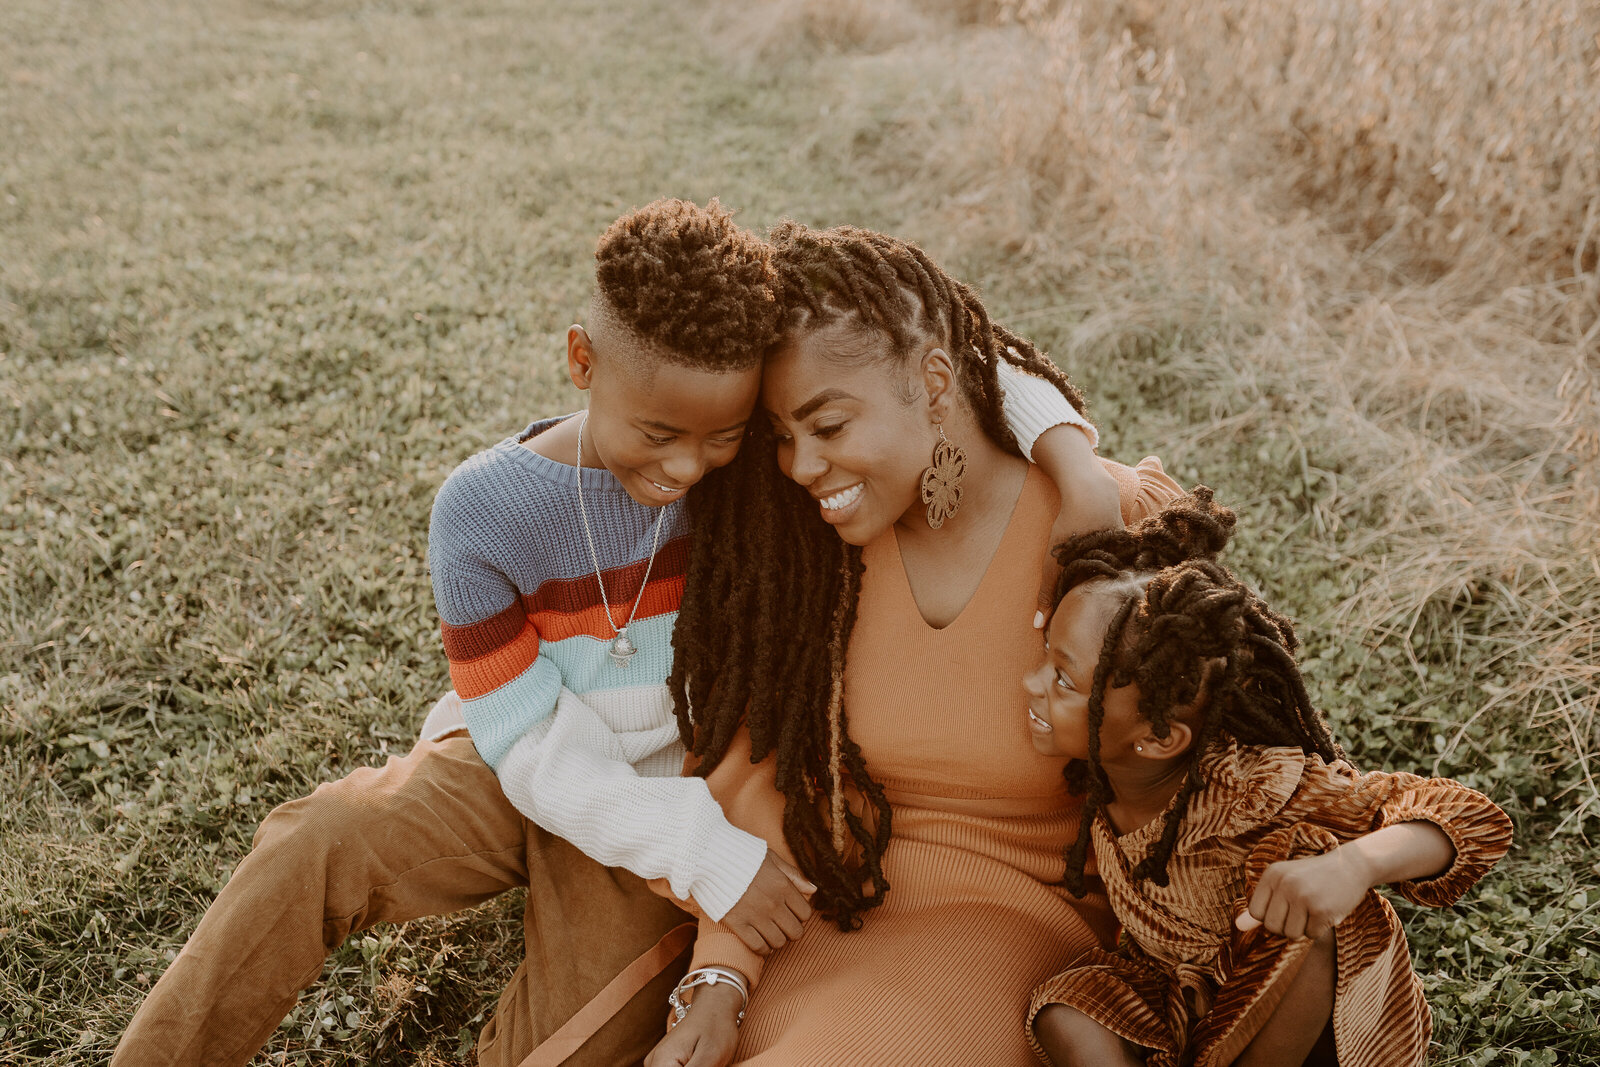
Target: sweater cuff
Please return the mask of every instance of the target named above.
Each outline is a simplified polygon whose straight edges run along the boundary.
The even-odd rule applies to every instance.
[[[1025,457],[1031,460],[1033,445],[1046,430],[1062,424],[1079,427],[1089,438],[1092,446],[1098,447],[1098,431],[1066,398],[1051,382],[1028,373],[1001,359],[998,368],[998,375],[1003,394],[1002,401],[1006,421]]]
[[[745,977],[752,991],[760,980],[764,962],[762,957],[748,949],[738,937],[718,924],[702,919],[691,963],[691,969],[712,966],[726,967],[737,971]]]
[[[746,892],[766,857],[768,846],[765,840],[740,829],[720,818],[709,825],[697,870],[690,884],[690,894],[706,917],[719,922]]]

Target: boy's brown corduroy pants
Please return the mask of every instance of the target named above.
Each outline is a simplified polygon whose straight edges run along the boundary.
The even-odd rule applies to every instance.
[[[524,925],[526,953],[478,1043],[483,1067],[517,1067],[525,1055],[687,915],[626,871],[605,867],[529,822],[514,809],[466,736],[457,735],[425,742],[381,768],[365,768],[274,810],[259,827],[251,850],[139,1009],[112,1058],[114,1067],[245,1064],[321,973],[325,957],[349,935],[381,922],[397,922],[469,908],[515,886],[529,886]],[[687,965],[686,952],[565,1062],[573,1067],[618,1067],[638,1063],[664,1031],[667,994]]]

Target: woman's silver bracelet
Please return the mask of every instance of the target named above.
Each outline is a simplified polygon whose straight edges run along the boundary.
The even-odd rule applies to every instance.
[[[734,985],[741,994],[742,1004],[736,1020],[736,1026],[742,1025],[749,1002],[748,984],[744,976],[735,970],[714,966],[706,966],[689,971],[677,984],[667,998],[674,1014],[673,1023],[681,1022],[688,1012],[691,1002],[684,1000],[684,994],[697,986],[718,984],[723,981]]]

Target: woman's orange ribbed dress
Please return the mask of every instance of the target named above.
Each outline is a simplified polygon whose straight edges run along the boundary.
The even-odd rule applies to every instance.
[[[866,572],[847,662],[846,701],[850,732],[891,801],[893,837],[884,861],[891,891],[852,933],[814,916],[801,939],[771,954],[753,991],[735,1062],[752,1065],[1025,1067],[1036,1063],[1023,1028],[1030,990],[1115,930],[1103,895],[1076,901],[1061,886],[1064,848],[1077,832],[1079,804],[1065,793],[1061,758],[1037,754],[1031,744],[1021,680],[1042,656],[1042,635],[1031,628],[1039,574],[1057,504],[1055,488],[1031,467],[1003,540],[970,603],[947,628],[930,628],[917,609],[892,531],[865,549]],[[773,760],[751,767],[744,734],[708,780],[733,821],[781,846],[782,797],[773,788]],[[723,927],[703,922],[694,965],[717,963],[759,972],[762,966]],[[1165,499],[1131,500],[1126,492],[1124,513],[1133,520]],[[1177,489],[1164,477],[1146,490]]]

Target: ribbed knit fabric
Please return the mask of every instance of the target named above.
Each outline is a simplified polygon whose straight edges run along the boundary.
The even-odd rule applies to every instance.
[[[974,596],[956,620],[940,630],[928,626],[916,607],[892,530],[864,550],[866,570],[847,661],[846,697],[851,733],[893,806],[893,836],[884,860],[890,889],[883,905],[864,913],[861,929],[847,933],[816,916],[799,940],[770,955],[764,968],[725,928],[703,921],[695,963],[732,965],[756,980],[735,1062],[762,1065],[914,1067],[1025,1067],[1034,1059],[1022,1026],[1030,989],[1112,935],[1114,925],[1102,893],[1077,902],[1062,887],[1062,851],[1075,834],[1080,803],[1065,793],[1061,759],[1043,756],[1031,744],[1021,680],[1043,654],[1043,634],[1031,627],[1038,577],[1059,497],[1046,478],[1031,468],[1005,534]],[[751,766],[744,731],[708,780],[733,821],[781,846],[783,797],[774,789],[774,760]],[[1130,522],[1144,512],[1136,492],[1126,497]]]
[[[1120,955],[1096,954],[1037,989],[1029,1018],[1048,1003],[1067,1003],[1152,1052],[1150,1067],[1230,1064],[1259,1032],[1312,943],[1273,936],[1259,927],[1243,934],[1233,926],[1261,874],[1273,862],[1323,853],[1383,826],[1418,820],[1434,823],[1448,835],[1457,851],[1450,869],[1433,878],[1396,883],[1394,890],[1419,905],[1446,906],[1460,897],[1507,851],[1511,841],[1510,819],[1485,796],[1453,781],[1377,772],[1362,775],[1342,761],[1330,765],[1297,749],[1231,746],[1206,757],[1201,766],[1207,785],[1192,799],[1168,868],[1168,886],[1133,880],[1130,872],[1160,838],[1160,818],[1119,838],[1102,817],[1091,832],[1099,870],[1127,944]],[[1390,904],[1374,891],[1367,899],[1336,928],[1338,971],[1333,1020],[1338,1061],[1344,1067],[1404,1067],[1423,1063],[1432,1029],[1420,982],[1411,968],[1404,933]]]
[[[665,682],[671,666],[671,634],[682,595],[689,546],[681,503],[662,511],[637,504],[607,470],[573,467],[534,453],[520,443],[560,421],[543,420],[468,460],[452,473],[436,497],[430,527],[429,560],[446,652],[464,720],[481,757],[495,770],[509,799],[529,819],[602,862],[670,882],[674,894],[719,917],[741,897],[766,854],[765,841],[731,826],[701,780],[678,777],[684,755]],[[607,655],[615,632],[608,623],[576,498],[581,473],[586,513],[615,623],[625,622],[643,581],[658,519],[663,522],[658,550],[628,635],[639,651],[624,668]]]
[[[1054,426],[1064,424],[1076,426],[1083,430],[1093,445],[1098,445],[1098,430],[1068,403],[1057,388],[1046,380],[1024,372],[1002,360],[998,368],[1008,426],[1025,454],[1031,457],[1032,447],[1041,434]]]

